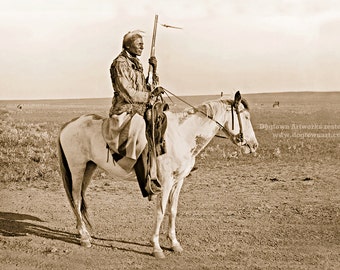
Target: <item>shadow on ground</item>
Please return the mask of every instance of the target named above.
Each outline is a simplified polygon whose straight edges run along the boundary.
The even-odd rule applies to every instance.
[[[0,235],[7,237],[20,237],[29,235],[33,235],[49,239],[62,241],[67,243],[79,245],[79,239],[77,234],[67,232],[53,229],[44,226],[36,223],[41,223],[46,222],[39,218],[31,215],[25,214],[6,212],[0,212]],[[101,247],[110,248],[117,250],[127,251],[149,256],[152,254],[145,252],[141,252],[137,247],[150,247],[150,245],[146,244],[123,240],[119,240],[102,238],[93,236],[93,245]],[[125,247],[120,246],[123,244]]]
[[[56,230],[47,227],[36,223],[37,222],[45,222],[37,217],[31,215],[25,214],[6,212],[0,212],[0,235],[11,237],[17,237],[30,235],[34,235],[45,238],[50,239],[63,241],[68,243],[77,244],[80,242],[77,239],[77,235],[72,233]]]

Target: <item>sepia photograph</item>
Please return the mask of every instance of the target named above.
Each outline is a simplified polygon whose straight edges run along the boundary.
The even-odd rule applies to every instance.
[[[0,269],[184,269],[273,269],[340,270],[340,2],[335,0],[171,0],[99,0],[0,0],[0,191]]]

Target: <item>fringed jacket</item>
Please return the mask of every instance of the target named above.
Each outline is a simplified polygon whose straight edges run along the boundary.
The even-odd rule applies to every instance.
[[[137,57],[133,57],[124,49],[118,56],[118,57],[114,59],[110,69],[112,83],[114,91],[114,96],[112,100],[112,106],[109,115],[120,114],[124,112],[133,113],[137,112],[143,116],[150,96],[151,87],[147,83],[143,73],[143,68],[141,63]],[[153,86],[158,85],[158,76],[153,76]]]

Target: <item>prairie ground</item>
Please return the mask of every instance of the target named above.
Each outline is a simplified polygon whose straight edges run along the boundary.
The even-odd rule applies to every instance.
[[[110,99],[82,100],[0,101],[0,164],[1,168],[0,187],[0,269],[340,269],[340,93],[307,93],[281,93],[244,95],[250,103],[252,122],[260,147],[255,155],[244,155],[228,140],[216,137],[199,156],[196,163],[198,170],[185,180],[180,197],[177,225],[177,235],[185,251],[181,254],[174,254],[169,250],[170,245],[166,238],[167,218],[162,227],[161,243],[167,257],[163,260],[156,260],[151,255],[152,248],[149,242],[153,225],[154,203],[142,198],[137,183],[133,181],[118,181],[99,169],[90,185],[87,195],[90,217],[92,222],[93,248],[80,247],[75,228],[75,220],[64,191],[59,173],[56,150],[56,141],[61,124],[84,113],[95,113],[106,116],[110,106]],[[183,97],[195,105],[218,96]],[[177,104],[169,103],[172,110],[179,111],[188,106],[172,98]],[[273,108],[274,101],[280,101],[280,107]]]

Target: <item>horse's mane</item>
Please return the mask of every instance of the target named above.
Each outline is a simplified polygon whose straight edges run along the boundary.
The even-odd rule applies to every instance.
[[[171,117],[175,117],[178,119],[179,123],[183,122],[187,117],[196,113],[199,111],[203,112],[205,114],[209,115],[212,117],[214,116],[211,114],[213,109],[212,110],[211,104],[217,102],[221,102],[227,104],[231,106],[235,103],[233,99],[218,99],[216,100],[212,100],[206,101],[196,106],[194,106],[184,109],[184,111],[175,113],[171,113],[174,115]],[[249,105],[248,101],[243,98],[242,97],[241,102],[242,104],[247,111],[249,111]]]

